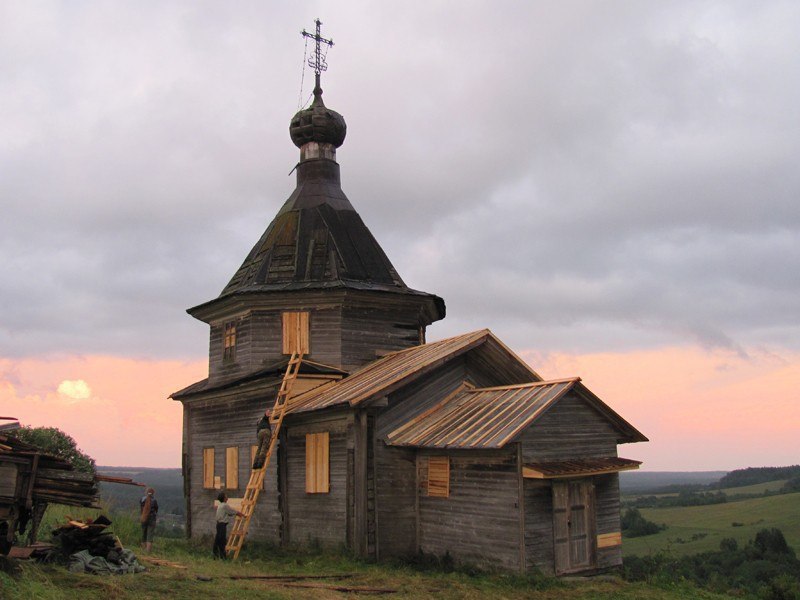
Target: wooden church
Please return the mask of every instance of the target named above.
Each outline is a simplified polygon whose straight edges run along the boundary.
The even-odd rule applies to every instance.
[[[298,357],[274,453],[261,479],[246,538],[283,545],[319,544],[374,559],[448,553],[458,562],[523,572],[536,568],[555,574],[598,571],[622,565],[618,471],[639,467],[639,462],[618,457],[617,444],[647,440],[577,379],[545,380],[487,329],[426,344],[426,326],[445,317],[443,298],[407,287],[342,190],[336,152],[346,137],[344,117],[323,104],[318,68],[313,104],[292,117],[289,136],[300,151],[296,187],[218,298],[187,310],[190,315],[210,325],[209,376],[171,395],[183,404],[183,468],[188,534],[194,538],[214,534],[214,499],[221,488],[232,498],[244,497],[256,445],[256,422],[274,402]]]

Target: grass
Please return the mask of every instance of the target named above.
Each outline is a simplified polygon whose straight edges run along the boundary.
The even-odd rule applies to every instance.
[[[238,561],[224,562],[211,559],[211,540],[196,543],[181,539],[156,538],[153,556],[184,564],[187,569],[153,566],[146,573],[113,577],[70,573],[60,566],[24,564],[22,576],[12,577],[0,572],[0,597],[4,600],[70,600],[77,597],[87,600],[129,599],[192,599],[205,596],[217,600],[251,598],[281,599],[290,598],[328,599],[346,597],[343,593],[330,590],[292,588],[280,583],[255,580],[231,580],[230,575],[275,574],[354,574],[353,578],[335,582],[344,585],[395,589],[392,599],[431,597],[447,599],[507,599],[540,598],[544,600],[590,599],[609,600],[675,600],[689,598],[712,600],[725,597],[699,590],[684,583],[659,587],[641,583],[630,583],[614,577],[605,577],[598,580],[558,580],[541,576],[526,577],[504,573],[482,573],[471,571],[447,572],[401,564],[373,564],[343,554],[297,550],[289,552],[258,545],[246,548]],[[112,528],[126,545],[138,551],[138,524],[131,515],[112,515]],[[98,511],[69,510],[57,507],[46,515],[43,537],[51,524],[63,522],[65,515],[82,518],[98,515]],[[202,582],[198,576],[212,580]]]
[[[740,545],[753,538],[761,528],[776,527],[782,530],[789,545],[800,551],[800,492],[705,506],[640,509],[643,516],[648,520],[667,525],[667,529],[657,534],[624,540],[622,552],[626,555],[648,555],[664,550],[679,556],[719,549],[720,540],[728,537],[736,539]]]

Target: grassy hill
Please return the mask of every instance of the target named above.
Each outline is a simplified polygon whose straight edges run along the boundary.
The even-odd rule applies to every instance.
[[[774,527],[781,529],[790,545],[800,552],[800,492],[703,506],[641,509],[642,516],[658,524],[667,524],[667,529],[657,534],[623,540],[623,551],[625,555],[648,555],[665,549],[678,556],[718,549],[722,538],[734,538],[741,544],[752,538],[759,529]],[[730,493],[740,493],[744,488],[732,488]]]
[[[632,583],[613,576],[596,580],[560,580],[539,576],[526,577],[505,573],[481,573],[473,570],[447,571],[426,565],[390,564],[373,564],[332,553],[275,550],[264,546],[246,547],[238,562],[224,562],[212,560],[209,543],[196,544],[183,540],[156,538],[153,556],[178,563],[186,568],[148,565],[148,572],[135,575],[105,576],[72,573],[56,565],[25,565],[21,576],[12,577],[0,572],[0,597],[4,600],[55,600],[162,599],[213,598],[217,600],[239,600],[256,597],[274,599],[305,598],[319,600],[348,597],[355,595],[318,587],[291,587],[298,585],[316,586],[335,585],[395,590],[389,597],[397,600],[432,597],[446,599],[521,599],[534,597],[543,600],[682,600],[689,597],[704,600],[717,600],[727,597],[701,590],[686,583],[670,583],[661,587],[641,582]],[[112,527],[125,545],[138,551],[138,525],[133,520],[115,517]],[[230,578],[265,574],[294,576],[332,574],[346,577],[331,580],[309,579],[297,581],[283,581]],[[48,523],[62,522],[66,514],[77,517],[95,516],[98,512],[57,507],[46,515]]]

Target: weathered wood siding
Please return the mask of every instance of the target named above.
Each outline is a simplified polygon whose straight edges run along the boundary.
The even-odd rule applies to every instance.
[[[215,534],[215,514],[214,503],[219,490],[203,488],[203,449],[209,447],[215,448],[214,474],[222,477],[223,487],[225,483],[225,462],[226,448],[234,446],[239,447],[239,488],[226,491],[231,498],[242,498],[249,478],[251,465],[251,446],[256,444],[256,423],[272,398],[263,392],[256,395],[245,396],[229,395],[210,400],[191,402],[186,421],[188,429],[187,437],[191,440],[188,455],[188,468],[185,473],[188,479],[191,531],[192,538]],[[266,473],[264,487],[250,524],[248,539],[278,543],[281,521],[277,483],[277,460],[273,460]]]
[[[396,298],[383,300],[382,304],[369,305],[361,303],[348,303],[343,307],[341,336],[342,344],[342,368],[351,370],[368,363],[388,352],[395,351],[418,345],[420,341],[420,327],[425,328],[420,322],[418,300],[413,298],[411,302],[404,302],[402,296]]]
[[[293,422],[285,422],[287,441],[286,481],[287,491],[285,540],[292,544],[304,545],[318,543],[325,547],[336,548],[347,544],[348,510],[348,442],[352,437],[352,419],[340,414],[336,416],[318,414]],[[330,492],[311,494],[305,492],[305,439],[306,433],[329,432],[329,456]]]
[[[228,319],[210,327],[209,357],[209,377],[217,382],[241,376],[286,358],[282,351],[282,309],[268,311],[254,311],[243,317]],[[305,358],[318,362],[335,366],[341,363],[341,310],[337,307],[318,307],[313,304],[300,304],[290,310],[308,311],[310,315],[310,352]],[[224,324],[231,321],[237,322],[237,331],[235,360],[227,361],[223,360],[224,342]]]
[[[618,434],[609,422],[577,395],[570,393],[521,434],[518,438],[522,445],[523,462],[555,460],[578,458],[616,457],[616,442]]]
[[[549,480],[525,479],[523,483],[524,489],[525,533],[525,547],[526,567],[529,571],[535,567],[548,574],[554,574],[553,512],[552,487]]]
[[[448,553],[458,562],[480,566],[520,570],[520,516],[517,457],[513,449],[509,451],[483,452],[450,452],[450,494],[448,498],[428,497],[423,490],[419,495],[419,546],[421,551],[437,555]],[[418,455],[418,465],[422,464],[430,453],[421,450]]]
[[[377,556],[382,559],[394,557],[404,557],[413,555],[416,551],[416,450],[408,448],[395,448],[386,446],[383,441],[378,440],[375,445],[375,465],[378,533],[377,538]]]
[[[620,515],[620,504],[619,475],[615,473],[593,478],[595,486],[595,499],[596,513],[597,535],[621,532]],[[597,568],[602,569],[616,567],[622,565],[622,545],[597,549]]]
[[[411,448],[397,448],[387,446],[384,441],[388,433],[445,398],[466,380],[477,386],[488,386],[500,383],[480,365],[463,356],[454,359],[415,382],[404,387],[388,396],[388,406],[379,410],[376,420],[376,439],[375,458],[377,517],[377,556],[382,558],[407,556],[417,552],[416,527],[416,450]]]
[[[209,358],[209,378],[220,381],[239,377],[252,369],[250,360],[252,337],[252,318],[248,315],[227,319],[223,322],[216,323],[210,327]],[[236,322],[235,360],[223,361],[224,341],[224,325],[229,322]]]

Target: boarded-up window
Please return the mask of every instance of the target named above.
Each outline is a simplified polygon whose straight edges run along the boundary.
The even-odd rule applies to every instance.
[[[239,460],[239,451],[238,447],[228,447],[226,450],[226,489],[236,489],[239,487],[238,483],[239,468],[238,464]]]
[[[214,468],[215,452],[214,448],[203,448],[203,487],[207,489],[212,489],[215,487],[214,482]]]
[[[445,456],[432,456],[428,458],[428,476],[427,495],[434,497],[449,497],[449,481],[450,475],[449,458]]]
[[[227,362],[235,360],[236,336],[236,322],[229,322],[224,325],[224,341],[223,360]]]
[[[329,432],[320,433],[306,434],[306,493],[329,493]]]
[[[284,312],[282,316],[283,320],[283,354],[290,354],[296,353],[309,354],[310,350],[309,341],[309,312]]]

